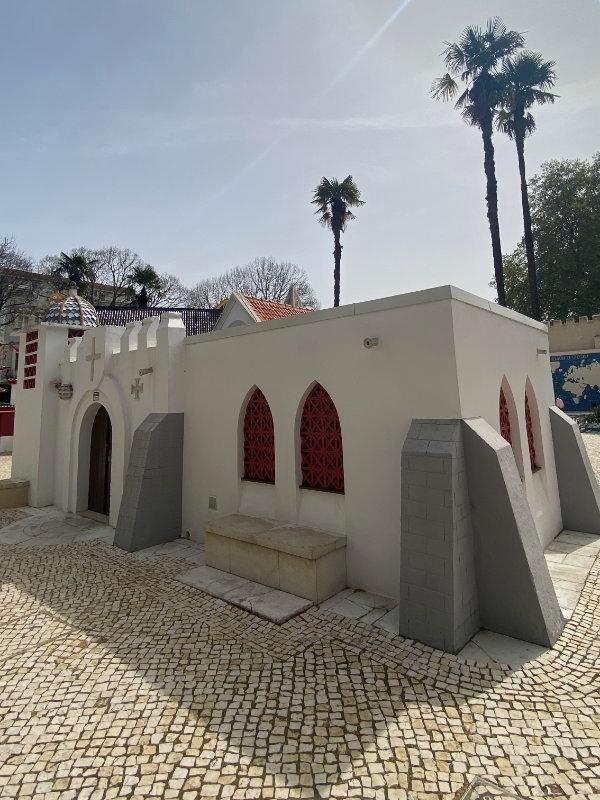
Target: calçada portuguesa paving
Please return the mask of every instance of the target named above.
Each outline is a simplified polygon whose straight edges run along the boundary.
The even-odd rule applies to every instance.
[[[556,647],[518,667],[465,661],[401,638],[377,627],[314,608],[279,627],[174,580],[175,576],[195,565],[198,548],[183,542],[159,554],[127,554],[110,546],[111,531],[81,517],[66,517],[53,510],[0,511],[0,595],[0,797],[56,800],[75,798],[310,798],[333,797],[381,798],[530,797],[600,797],[600,560],[594,562],[577,605]]]

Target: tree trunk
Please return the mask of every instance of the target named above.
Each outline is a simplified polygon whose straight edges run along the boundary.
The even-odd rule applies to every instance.
[[[533,236],[527,184],[524,151],[524,135],[519,131],[515,136],[521,185],[521,192],[524,228],[524,242],[528,267],[531,313],[532,317],[537,320],[541,320],[541,312],[537,278]]]
[[[340,272],[342,248],[340,241],[340,231],[337,227],[333,229],[335,246],[333,251],[334,259],[334,307],[338,307],[340,303]]]
[[[483,122],[481,128],[484,151],[484,168],[486,177],[487,189],[486,198],[488,218],[491,238],[495,278],[498,298],[498,303],[506,307],[506,302],[502,256],[498,215],[497,182],[495,172],[494,147],[492,140],[492,119],[491,115]]]

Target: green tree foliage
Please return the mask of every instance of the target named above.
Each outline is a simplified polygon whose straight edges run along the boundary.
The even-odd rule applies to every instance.
[[[541,173],[530,180],[530,200],[542,316],[544,320],[590,315],[600,313],[600,151],[591,160],[554,160],[542,165]],[[522,242],[505,260],[507,306],[530,316],[527,263],[524,246]]]
[[[152,266],[148,265],[140,265],[135,267],[130,278],[130,283],[135,290],[136,302],[139,307],[144,308],[154,305],[160,298],[163,288],[163,283],[160,277],[156,271]]]
[[[56,266],[55,273],[58,278],[63,278],[69,283],[75,284],[80,292],[91,282],[93,282],[95,277],[95,260],[93,256],[81,249],[72,251],[71,253],[61,252]]]

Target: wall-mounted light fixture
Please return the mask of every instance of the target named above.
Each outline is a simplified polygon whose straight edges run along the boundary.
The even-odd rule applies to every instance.
[[[373,349],[379,346],[379,337],[368,337],[363,340],[363,346],[367,349]]]

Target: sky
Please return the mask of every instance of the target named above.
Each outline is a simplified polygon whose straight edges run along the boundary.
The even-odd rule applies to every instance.
[[[112,244],[133,249],[161,271],[176,273],[188,285],[264,254],[295,262],[306,270],[323,306],[332,305],[333,239],[316,221],[309,201],[320,178],[353,175],[365,201],[343,236],[342,304],[451,283],[486,297],[493,297],[491,249],[487,224],[481,138],[450,105],[431,100],[430,83],[442,73],[443,42],[456,40],[463,28],[499,14],[507,26],[526,33],[527,47],[556,62],[558,102],[535,111],[539,129],[527,142],[528,173],[534,175],[549,158],[590,158],[600,147],[600,0],[211,0],[87,0],[2,0],[0,67],[0,236],[9,235],[34,258],[84,245],[93,248]],[[506,137],[495,136],[503,251],[511,252],[523,234],[515,147]]]

